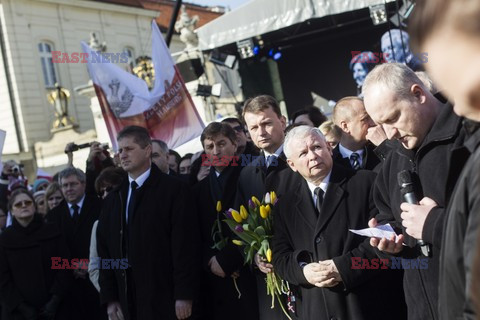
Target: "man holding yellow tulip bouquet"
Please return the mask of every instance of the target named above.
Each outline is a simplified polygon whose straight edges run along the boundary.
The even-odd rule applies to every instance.
[[[208,125],[204,130],[201,136],[201,141],[206,154],[206,160],[201,165],[211,165],[209,175],[194,187],[194,192],[201,228],[202,260],[203,271],[201,279],[201,319],[208,320],[220,320],[227,319],[231,320],[258,319],[258,304],[255,279],[248,266],[244,265],[244,260],[240,250],[233,242],[233,234],[223,221],[225,217],[223,212],[234,206],[236,186],[242,168],[234,157],[237,149],[237,138],[235,132],[228,124],[215,122]]]

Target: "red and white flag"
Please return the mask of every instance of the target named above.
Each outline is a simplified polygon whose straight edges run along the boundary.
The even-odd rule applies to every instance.
[[[51,174],[40,168],[37,168],[37,175],[36,179],[42,179],[40,178],[46,179],[50,181],[54,180],[53,179],[53,176]]]
[[[82,42],[83,51],[89,54],[88,69],[96,91],[112,144],[114,150],[117,150],[116,136],[120,130],[129,125],[136,125],[144,127],[148,130],[152,138],[164,141],[172,149],[181,145],[201,135],[204,125],[185,86],[179,71],[175,65],[169,51],[157,25],[153,19],[152,24],[152,61],[154,66],[155,76],[154,86],[150,92],[145,81],[125,71],[121,68],[108,61],[90,58],[94,55],[98,55],[86,43]]]

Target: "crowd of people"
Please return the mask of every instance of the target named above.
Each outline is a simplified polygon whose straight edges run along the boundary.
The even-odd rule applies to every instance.
[[[242,116],[208,124],[200,137],[203,152],[181,156],[161,140],[152,140],[146,129],[134,125],[123,128],[117,136],[118,152],[114,157],[97,141],[91,144],[85,170],[71,166],[73,145],[66,145],[70,165],[50,179],[39,178],[29,186],[19,165],[13,161],[4,162],[0,182],[0,291],[1,319],[107,319],[115,320],[182,319],[232,319],[265,320],[286,318],[279,307],[271,309],[264,276],[273,271],[288,283],[289,291],[283,296],[290,319],[476,319],[480,304],[480,238],[478,233],[480,128],[480,69],[474,68],[479,64],[480,6],[478,1],[460,0],[418,1],[410,25],[411,46],[420,52],[429,52],[426,73],[417,73],[403,63],[389,62],[377,65],[363,80],[360,95],[341,98],[336,104],[330,121],[313,105],[296,112],[288,124],[275,98],[263,94],[244,101]],[[227,224],[217,219],[217,212],[248,205],[254,197],[261,199],[272,190],[277,196],[273,217],[272,261],[256,253],[253,266],[246,265],[242,249],[231,241],[219,246],[216,237],[236,239]],[[388,224],[396,231],[389,237],[364,237],[350,231],[378,227]]]

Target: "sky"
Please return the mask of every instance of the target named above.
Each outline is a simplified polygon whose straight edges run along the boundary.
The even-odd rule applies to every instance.
[[[218,5],[226,7],[230,7],[231,10],[233,10],[245,3],[251,1],[249,0],[185,0],[184,2],[192,3],[205,6],[213,6]]]

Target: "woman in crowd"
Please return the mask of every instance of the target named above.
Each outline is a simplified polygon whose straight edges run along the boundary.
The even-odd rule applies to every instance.
[[[62,309],[62,299],[68,290],[71,274],[70,270],[52,268],[52,257],[67,258],[68,254],[65,242],[56,226],[45,223],[42,216],[36,213],[35,202],[31,193],[25,189],[18,189],[12,193],[8,204],[8,208],[12,214],[13,218],[12,226],[8,227],[0,236],[0,298],[2,305],[2,320],[17,319],[69,319],[68,310]]]
[[[95,181],[95,189],[97,193],[102,199],[106,198],[110,191],[119,186],[123,180],[127,176],[125,172],[122,168],[112,167],[104,168]],[[97,249],[96,242],[96,232],[98,223],[98,219],[92,227],[90,247],[88,271],[90,280],[97,290],[100,291],[100,287],[98,282],[99,276],[99,270],[100,264]]]
[[[46,194],[45,190],[40,190],[33,193],[33,196],[35,200],[35,204],[37,209],[37,213],[42,214],[40,215],[45,216],[48,210],[47,203],[45,198],[45,194]]]
[[[48,208],[47,212],[48,211],[51,210],[60,204],[64,198],[59,184],[56,182],[54,182],[50,184],[46,190],[45,197]]]

